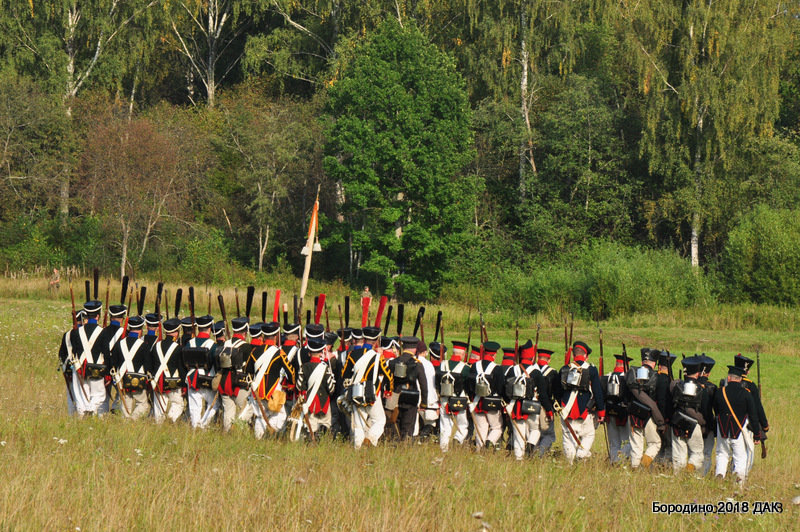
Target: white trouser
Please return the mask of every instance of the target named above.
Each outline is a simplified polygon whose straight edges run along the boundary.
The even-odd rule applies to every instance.
[[[622,459],[622,457],[629,458],[631,454],[630,439],[630,432],[631,432],[629,420],[626,416],[624,425],[618,426],[614,416],[610,416],[606,423],[606,429],[608,434],[610,459],[612,464],[616,463]]]
[[[195,389],[189,388],[187,391],[187,398],[190,423],[193,428],[206,428],[214,417],[220,408],[219,399],[214,403],[216,393],[210,389],[204,388]],[[210,408],[213,402],[213,409]]]
[[[100,415],[107,413],[107,406],[103,407],[106,401],[106,391],[104,379],[84,379],[82,388],[83,392],[81,390],[81,385],[77,373],[73,371],[73,395],[75,398],[77,411],[80,416],[89,413]]]
[[[513,451],[516,460],[522,460],[524,456],[525,448],[528,438],[528,420],[518,420],[512,419],[510,423],[514,424],[510,427],[511,432]]]
[[[170,390],[162,394],[156,391],[153,392],[154,396],[153,407],[153,415],[156,423],[160,423],[164,421],[165,417],[169,417],[170,421],[175,422],[180,418],[184,411],[184,403],[180,388],[175,390]]]
[[[351,429],[355,448],[358,449],[362,446],[364,439],[369,439],[373,446],[377,445],[380,438],[384,431],[386,419],[381,399],[377,399],[371,406],[361,406],[353,405],[353,411],[350,416],[351,420]]]
[[[750,430],[749,425],[744,427],[743,433],[745,448],[747,454],[746,469],[746,474],[749,474],[754,462],[755,451],[754,436],[753,432]]]
[[[146,390],[140,390],[142,391],[130,392],[123,391],[120,400],[124,402],[124,406],[122,410],[123,417],[127,419],[140,419],[147,416],[150,411],[150,405],[148,395]]]
[[[445,406],[440,407],[439,441],[440,447],[443,452],[448,451],[454,424],[455,424],[455,434],[453,437],[457,443],[462,444],[468,436],[468,424],[467,411],[463,410],[454,414],[448,414],[445,410]]]
[[[546,416],[539,415],[540,433],[541,431],[539,442],[536,448],[540,455],[541,456],[548,452],[556,439],[555,430],[555,422],[547,420]]]
[[[321,427],[325,427],[329,430],[331,426],[331,412],[330,408],[324,413],[308,413],[308,419],[312,430],[316,434]],[[306,429],[308,428],[306,425]],[[305,427],[305,420],[304,425]]]
[[[703,476],[707,475],[712,465],[712,460],[716,435],[714,430],[709,430],[709,432],[704,439],[704,452],[703,450],[704,457]]]
[[[262,439],[267,431],[269,426],[271,434],[279,431],[284,427],[288,416],[283,405],[276,413],[269,409],[265,400],[261,400],[261,406],[268,419],[264,419],[261,408],[255,402],[252,395],[248,395],[248,402],[250,403],[253,413],[253,421],[254,435],[256,439]]]
[[[742,482],[746,478],[747,472],[747,456],[746,445],[742,434],[737,438],[725,438],[721,437],[718,430],[717,437],[716,464],[715,474],[720,475],[724,478],[726,475],[729,461],[732,456],[733,464],[733,471]]]
[[[682,470],[689,464],[693,465],[697,474],[701,474],[704,460],[704,441],[702,435],[702,428],[697,424],[688,438],[672,435],[671,442],[671,456],[674,472],[678,472]]]
[[[498,410],[494,412],[475,412],[475,441],[479,449],[484,445],[493,445],[497,443],[503,435],[503,413]]]
[[[588,415],[586,419],[572,419],[566,420],[562,419],[562,446],[566,457],[570,465],[576,458],[587,458],[591,456],[591,449],[595,436],[594,416]],[[580,447],[575,440],[566,424],[567,420],[580,441]]]
[[[248,395],[246,389],[240,389],[237,395],[233,397],[221,394],[220,397],[222,405],[223,429],[226,432],[230,430],[234,420],[237,416],[237,412],[243,411],[248,402],[247,399]]]
[[[551,426],[553,424],[546,420],[546,415],[541,407],[538,413],[528,416],[527,420],[524,421],[527,428],[526,439],[526,443],[535,446],[540,442],[543,433],[541,421],[543,417]]]
[[[630,431],[631,463],[632,467],[636,468],[640,465],[643,455],[646,455],[653,460],[658,453],[661,446],[661,439],[658,433],[656,423],[650,418],[647,422],[644,428],[639,428],[631,427]]]

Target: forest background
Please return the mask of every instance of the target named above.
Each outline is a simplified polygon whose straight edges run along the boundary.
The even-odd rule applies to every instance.
[[[532,312],[567,307],[592,318],[721,303],[795,305],[800,299],[800,31],[796,1],[532,1],[142,0],[0,0],[0,195],[0,267],[8,277],[67,268],[219,284],[265,284],[270,275],[299,276],[315,192],[319,189],[321,254],[315,254],[312,277],[413,301],[431,299]]]

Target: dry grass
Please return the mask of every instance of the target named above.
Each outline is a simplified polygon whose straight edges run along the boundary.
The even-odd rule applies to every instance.
[[[768,530],[796,527],[798,512],[789,502],[800,493],[800,458],[794,444],[800,437],[795,411],[800,362],[789,350],[796,338],[757,331],[717,331],[669,326],[627,328],[609,325],[604,330],[608,347],[625,340],[633,353],[644,343],[690,350],[699,345],[722,362],[752,343],[761,343],[766,408],[771,419],[770,457],[756,462],[746,493],[736,497],[730,484],[671,475],[671,471],[635,472],[605,465],[603,433],[597,433],[592,460],[570,467],[557,457],[516,463],[501,453],[475,454],[459,448],[443,456],[436,445],[385,446],[357,451],[336,442],[308,445],[276,441],[256,441],[243,431],[222,435],[217,429],[195,433],[184,423],[172,427],[115,418],[78,420],[66,417],[62,378],[55,372],[59,335],[70,325],[65,301],[0,299],[0,450],[3,481],[0,491],[0,529],[137,529],[152,528],[241,530],[257,528],[355,530],[478,530],[484,521],[493,530],[641,529],[716,530],[747,527]],[[726,499],[782,501],[785,513],[771,516],[731,515],[653,516],[650,501],[712,503]],[[563,330],[546,329],[541,343],[561,346]],[[596,337],[594,327],[576,328],[576,336]],[[514,331],[503,330],[502,339],[510,341]],[[717,368],[715,378],[725,371]]]

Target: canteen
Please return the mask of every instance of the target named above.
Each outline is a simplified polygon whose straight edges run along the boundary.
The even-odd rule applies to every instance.
[[[354,402],[363,402],[365,393],[365,387],[363,382],[357,382],[352,385],[351,392],[352,398]]]
[[[698,392],[698,388],[697,384],[693,381],[687,381],[683,383],[683,388],[682,392],[684,396],[689,397],[695,397]]]
[[[443,397],[449,397],[454,395],[454,383],[450,380],[443,378],[441,382],[440,391],[440,395]]]
[[[650,376],[649,368],[645,366],[642,366],[636,369],[636,380],[645,381],[649,380]]]
[[[611,397],[619,397],[621,392],[621,387],[619,381],[615,379],[609,378],[607,385],[607,395]]]
[[[475,395],[479,397],[485,397],[491,394],[490,385],[486,382],[476,382]]]
[[[573,386],[579,386],[581,379],[581,372],[579,368],[571,368],[568,373],[566,381],[568,385]]]
[[[408,368],[406,362],[397,362],[394,367],[394,377],[404,379],[407,375],[407,370]]]
[[[518,380],[513,383],[512,388],[512,397],[519,399],[524,398],[526,390],[525,382]]]

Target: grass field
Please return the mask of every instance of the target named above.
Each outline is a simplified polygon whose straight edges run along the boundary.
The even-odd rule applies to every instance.
[[[157,426],[148,421],[130,422],[117,418],[76,420],[66,415],[63,380],[56,371],[59,340],[70,324],[66,300],[0,297],[0,471],[0,529],[66,530],[173,529],[481,530],[668,529],[673,530],[750,528],[759,530],[796,529],[800,506],[791,506],[791,498],[800,495],[800,428],[795,406],[800,400],[800,360],[793,349],[800,339],[792,316],[772,328],[740,327],[713,327],[713,316],[686,314],[685,327],[674,314],[617,319],[603,324],[607,369],[623,341],[634,356],[641,346],[664,347],[678,353],[706,352],[719,361],[711,378],[719,380],[736,352],[752,353],[752,346],[760,345],[766,409],[771,423],[768,459],[757,458],[745,492],[736,496],[731,483],[672,475],[671,468],[642,473],[607,466],[603,436],[598,432],[591,460],[570,467],[559,457],[517,462],[502,453],[476,454],[460,448],[442,456],[437,445],[384,445],[355,452],[350,446],[326,441],[313,446],[279,441],[256,441],[245,430],[223,435],[218,429],[195,433],[185,424]],[[716,503],[730,497],[743,501],[780,501],[784,508],[780,515],[723,515],[659,516],[651,514],[651,501]],[[558,349],[563,343],[563,328],[543,328],[540,346]],[[595,324],[577,322],[574,337],[598,345]],[[491,330],[492,337],[511,345],[514,330]],[[533,318],[521,320],[521,340],[534,334]],[[448,331],[447,339],[466,338],[466,331]],[[752,323],[762,320],[755,308]]]

